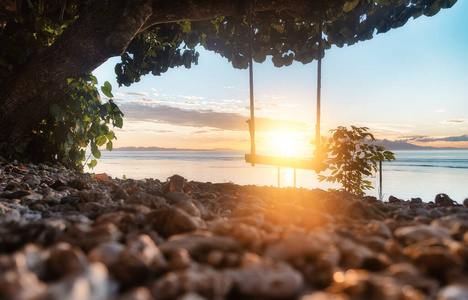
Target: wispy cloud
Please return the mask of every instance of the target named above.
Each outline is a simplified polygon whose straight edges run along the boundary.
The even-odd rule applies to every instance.
[[[248,126],[246,123],[248,117],[237,113],[225,112],[220,112],[209,109],[184,109],[163,104],[149,105],[143,103],[132,102],[122,104],[121,108],[124,113],[126,118],[133,121],[160,123],[182,126],[215,128],[223,130],[242,131],[248,130]],[[256,129],[259,131],[274,131],[283,129],[291,131],[301,131],[306,130],[308,126],[306,123],[289,120],[283,120],[264,118],[256,118]]]
[[[177,95],[177,97],[190,100],[201,100],[205,99],[205,97],[190,95]]]
[[[467,119],[448,119],[450,120],[445,120],[441,122],[444,124],[461,124],[467,122]]]
[[[414,125],[406,124],[398,124],[378,123],[357,123],[358,126],[364,126],[370,128],[371,132],[378,132],[388,134],[405,134],[409,133],[410,130],[416,127]]]
[[[277,100],[284,99],[287,97],[283,96],[279,96],[272,94],[263,94],[262,97],[265,98],[271,99],[273,100]]]
[[[149,95],[148,93],[144,92],[138,92],[140,93],[134,92],[119,92],[116,94],[122,97],[148,97]]]

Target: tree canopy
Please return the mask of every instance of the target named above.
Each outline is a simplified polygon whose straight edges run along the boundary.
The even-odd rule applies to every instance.
[[[253,39],[253,57],[256,62],[262,62],[270,56],[277,68],[296,61],[306,64],[324,55],[324,51],[334,45],[341,47],[370,39],[375,35],[402,26],[411,18],[416,18],[422,15],[433,16],[443,8],[453,7],[457,0],[243,0],[194,0],[190,1],[180,0],[59,0],[55,1],[35,0],[0,0],[0,154],[9,155],[21,146],[24,150],[37,134],[51,129],[38,129],[58,106],[65,110],[75,106],[75,123],[67,125],[67,130],[73,134],[82,129],[77,123],[84,115],[77,112],[87,105],[72,105],[85,99],[72,97],[75,87],[69,83],[84,78],[110,57],[121,56],[121,61],[115,68],[118,84],[129,85],[140,80],[146,74],[160,75],[172,67],[181,66],[189,67],[198,61],[197,45],[218,53],[230,61],[235,68],[246,68],[248,64],[248,26],[245,16],[251,12],[254,30]],[[101,106],[92,78],[88,77],[88,87],[99,103],[91,107],[99,110]],[[318,53],[319,24],[323,25],[323,52]],[[110,117],[119,119],[121,113],[112,108]],[[102,113],[102,118],[95,122],[112,122]],[[107,129],[97,135],[109,134]],[[38,147],[47,147],[45,142]],[[87,106],[91,115],[93,109]]]

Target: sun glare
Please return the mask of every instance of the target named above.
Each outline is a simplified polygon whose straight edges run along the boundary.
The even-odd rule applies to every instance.
[[[267,147],[268,151],[277,156],[292,157],[298,156],[301,148],[301,144],[304,138],[303,134],[299,133],[281,132],[271,132],[267,138],[268,145]]]

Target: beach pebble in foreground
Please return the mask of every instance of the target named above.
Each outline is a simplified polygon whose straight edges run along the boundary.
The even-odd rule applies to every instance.
[[[170,178],[137,180],[112,178],[104,174],[84,174],[48,164],[29,164],[1,163],[0,171],[0,299],[107,299],[130,300],[168,299],[191,300],[218,299],[266,299],[337,300],[374,299],[379,300],[468,299],[468,197],[461,206],[446,194],[435,195],[433,202],[425,203],[419,198],[407,199],[389,198],[389,202],[383,202],[371,197],[360,197],[341,192],[287,188],[240,186],[229,183],[200,183],[175,175]]]

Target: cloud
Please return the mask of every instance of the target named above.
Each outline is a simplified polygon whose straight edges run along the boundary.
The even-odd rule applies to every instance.
[[[433,138],[421,138],[415,139],[415,141],[422,142],[431,142],[440,141],[459,142],[464,142],[468,141],[468,135],[464,134],[466,135],[454,136],[447,137]]]
[[[222,129],[214,128],[209,128],[211,129],[203,130],[198,130],[193,132],[193,134],[203,134],[208,133],[219,132],[223,131]]]
[[[117,93],[119,96],[126,97],[124,96],[131,97],[148,97],[149,95],[148,93],[144,92],[139,93],[133,92],[119,92]]]
[[[204,100],[205,98],[205,97],[190,95],[176,95],[176,96],[184,99],[193,100]]]
[[[461,124],[467,122],[467,120],[465,119],[448,119],[450,120],[445,120],[441,122],[444,124]]]
[[[360,122],[356,124],[359,126],[364,126],[370,128],[371,133],[372,132],[376,132],[389,134],[393,134],[406,135],[411,129],[416,127],[414,125],[406,124],[399,124],[377,123],[366,123]]]
[[[272,94],[263,94],[262,97],[265,98],[271,99],[274,100],[279,100],[287,98],[284,96],[279,96]]]
[[[178,126],[203,127],[214,128],[223,130],[240,131],[248,130],[248,126],[246,123],[248,117],[237,113],[225,112],[219,112],[208,109],[184,109],[163,104],[149,105],[139,102],[124,103],[120,106],[126,118],[132,121],[148,122],[169,124]],[[283,120],[264,118],[256,118],[256,130],[261,131],[277,131],[281,130],[292,131],[302,131],[307,130],[308,126],[306,123],[289,120]]]
[[[396,137],[402,141],[409,141],[421,139],[429,137],[426,135],[404,135],[402,136]]]

